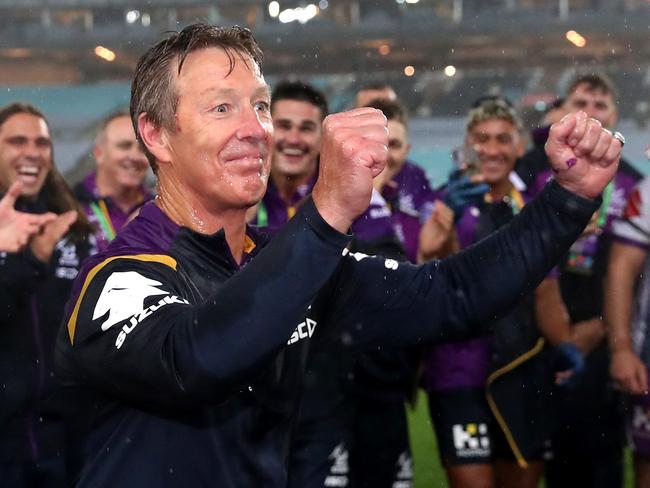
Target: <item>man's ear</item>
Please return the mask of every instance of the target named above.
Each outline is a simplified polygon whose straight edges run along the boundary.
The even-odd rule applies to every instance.
[[[171,162],[171,152],[166,135],[166,131],[164,128],[156,126],[149,118],[147,113],[141,113],[138,117],[138,131],[141,139],[147,148],[155,157],[158,162],[162,164]]]
[[[93,157],[97,165],[97,166],[101,165],[103,153],[104,153],[104,149],[100,143],[96,141],[93,147]]]

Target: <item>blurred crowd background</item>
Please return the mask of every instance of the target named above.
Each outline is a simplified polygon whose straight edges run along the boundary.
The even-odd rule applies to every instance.
[[[450,166],[449,150],[460,143],[464,116],[472,101],[485,94],[503,95],[513,101],[529,127],[533,127],[550,103],[578,71],[591,68],[608,75],[619,89],[620,130],[627,135],[626,157],[644,173],[646,141],[642,134],[650,114],[650,105],[645,95],[650,81],[650,46],[647,42],[650,8],[647,0],[323,0],[319,2],[238,0],[225,2],[201,0],[0,0],[0,105],[23,99],[41,108],[51,121],[58,167],[73,180],[78,180],[92,165],[89,153],[96,125],[106,114],[128,103],[130,78],[138,56],[165,32],[200,20],[225,25],[244,25],[252,28],[265,53],[265,73],[270,84],[285,78],[301,78],[324,91],[334,112],[351,106],[357,87],[376,82],[391,84],[411,114],[410,134],[413,147],[410,158],[426,168],[435,184],[443,182]]]

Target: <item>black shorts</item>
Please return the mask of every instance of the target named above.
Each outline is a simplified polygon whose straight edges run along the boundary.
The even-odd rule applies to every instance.
[[[429,408],[436,436],[441,460],[444,465],[490,463],[494,456],[494,430],[499,428],[494,421],[485,397],[485,390],[481,388],[460,388],[429,393]]]
[[[460,388],[429,393],[429,407],[436,434],[441,460],[444,465],[454,465],[490,463],[497,459],[516,462],[516,459],[507,441],[488,404],[484,388]],[[544,459],[550,449],[550,441],[527,455],[527,461],[536,461]]]

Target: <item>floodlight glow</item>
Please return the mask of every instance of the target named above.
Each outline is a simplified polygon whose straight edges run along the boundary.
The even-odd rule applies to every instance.
[[[329,6],[328,0],[320,0],[318,6],[320,10],[324,10],[328,8]]]
[[[294,21],[298,21],[299,23],[303,24],[315,17],[320,12],[317,6],[313,4],[310,4],[305,7],[298,7],[294,9],[287,9],[279,13],[279,18],[280,22],[285,23],[289,23]]]
[[[410,65],[409,65],[404,68],[404,74],[408,77],[410,77],[414,75],[415,71],[414,67]]]
[[[141,18],[142,22],[142,25],[146,27],[150,26],[151,22],[151,18],[150,14],[146,13],[144,14],[143,14]]]
[[[419,0],[405,0],[407,4],[408,3],[411,4],[415,4],[419,2]]]
[[[270,17],[274,18],[278,17],[278,16],[280,12],[280,6],[279,2],[275,1],[271,1],[268,6],[268,10]]]
[[[95,48],[94,52],[97,56],[109,62],[113,62],[116,58],[116,54],[111,50],[100,45],[99,45]]]
[[[445,67],[444,70],[445,75],[449,77],[453,77],[456,73],[456,69],[453,65],[449,65]]]
[[[388,55],[391,51],[390,45],[388,44],[381,44],[378,49],[379,54],[383,56],[384,56]]]
[[[576,46],[581,48],[585,46],[587,41],[584,37],[577,32],[573,30],[571,30],[566,33],[566,39],[570,42]]]
[[[131,10],[126,13],[126,21],[127,23],[132,24],[136,22],[140,17],[140,12],[137,10]]]

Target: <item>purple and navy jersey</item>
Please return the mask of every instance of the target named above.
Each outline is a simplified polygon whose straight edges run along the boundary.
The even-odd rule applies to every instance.
[[[392,212],[386,201],[380,193],[373,189],[370,203],[367,210],[353,222],[351,229],[356,238],[365,242],[371,242],[388,238],[396,237],[394,225],[394,217]]]
[[[406,161],[401,169],[392,180],[396,185],[396,194],[387,186],[382,193],[392,208],[394,216],[394,225],[398,236],[402,242],[408,259],[412,262],[416,262],[417,253],[419,242],[419,234],[421,225],[430,214],[435,200],[440,198],[440,194],[433,190],[423,169],[413,163]]]
[[[492,348],[492,336],[474,338],[469,341],[450,343],[436,346],[432,348],[425,363],[423,379],[423,385],[429,392],[461,387],[484,387],[491,366]],[[499,225],[492,223],[493,217],[489,217],[491,223],[489,229],[481,229],[484,214],[490,209],[494,215],[494,204],[487,204],[483,207],[471,206],[466,208],[456,227],[460,248],[465,249],[485,237],[487,233],[492,232]],[[506,219],[519,212],[531,199],[529,195],[513,189],[501,205],[502,211],[507,213]],[[556,276],[553,270],[551,276]]]
[[[614,222],[612,230],[616,240],[624,244],[637,247],[646,253],[650,252],[650,178],[644,178],[630,194],[626,208],[622,217]],[[641,280],[637,287],[634,310],[631,326],[634,350],[639,355],[646,365],[650,365],[650,338],[648,332],[648,325],[650,321],[650,280],[647,279],[650,272],[650,260],[646,259]]]
[[[299,186],[288,204],[283,198],[270,178],[266,193],[262,200],[258,205],[257,212],[254,219],[249,223],[262,229],[272,237],[294,216],[298,208],[311,193],[316,182],[317,173],[304,184]]]
[[[286,487],[287,458],[310,345],[340,331],[351,344],[404,346],[417,343],[466,340],[481,333],[481,324],[494,314],[510,308],[522,294],[537,285],[586,224],[599,203],[579,198],[553,183],[501,232],[452,257],[420,266],[344,251],[350,239],[326,225],[310,197],[268,245],[250,228],[244,241],[245,257],[241,262],[234,261],[222,230],[207,236],[176,225],[155,204],[147,204],[106,250],[85,261],[74,287],[57,340],[56,357],[59,372],[67,387],[84,392],[94,404],[80,413],[92,416],[85,448],[86,458],[77,486],[245,486]],[[504,268],[512,275],[510,281],[500,279]]]
[[[595,318],[603,315],[604,292],[603,281],[606,275],[609,258],[609,252],[613,238],[611,230],[613,222],[622,216],[627,201],[631,192],[640,178],[639,172],[622,159],[616,176],[603,192],[603,204],[594,217],[596,231],[583,235],[574,243],[558,265],[560,272],[559,282],[563,298],[572,323]],[[549,178],[550,172],[538,178],[538,187]]]
[[[141,197],[139,202],[126,212],[121,209],[110,197],[102,197],[99,192],[96,182],[96,172],[92,172],[83,179],[83,181],[75,186],[74,191],[76,197],[83,206],[89,222],[94,225],[96,229],[95,234],[98,250],[104,250],[117,233],[123,228],[135,212],[145,203],[154,197],[149,193],[143,185],[140,190]]]

